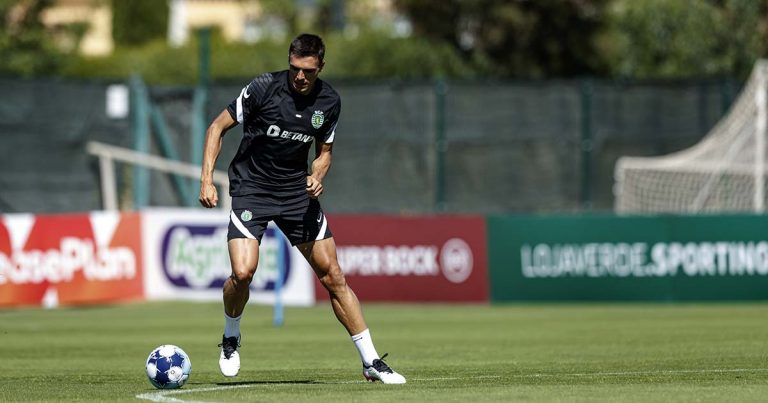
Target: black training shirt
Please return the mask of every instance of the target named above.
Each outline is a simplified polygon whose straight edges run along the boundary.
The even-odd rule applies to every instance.
[[[313,139],[327,143],[333,143],[341,106],[339,94],[328,84],[318,78],[311,93],[305,96],[294,92],[290,87],[288,70],[259,75],[242,89],[240,95],[230,103],[227,109],[233,118],[243,126],[243,136],[238,150],[229,167],[230,196],[239,196],[266,191],[279,195],[288,195],[305,192],[308,169],[307,158]]]

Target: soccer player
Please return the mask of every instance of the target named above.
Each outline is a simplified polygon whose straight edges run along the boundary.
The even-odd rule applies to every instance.
[[[269,221],[273,221],[304,256],[329,294],[334,313],[351,337],[362,360],[364,377],[371,381],[379,380],[388,384],[401,384],[406,382],[405,378],[390,368],[376,352],[357,297],[347,284],[336,257],[336,247],[328,223],[318,200],[324,190],[322,182],[329,169],[336,127],[340,112],[340,97],[330,85],[317,77],[323,68],[325,47],[321,38],[311,34],[301,34],[291,42],[288,53],[289,69],[284,71],[262,74],[251,81],[208,128],[205,143],[199,200],[204,207],[211,208],[218,204],[217,192],[212,179],[215,163],[220,153],[223,135],[236,124],[243,124],[243,135],[239,148],[229,167],[230,194],[232,198],[228,236],[228,244],[232,273],[223,286],[225,321],[219,364],[223,376],[237,376],[240,366],[240,319],[249,297],[249,285],[257,268],[260,241]],[[315,141],[315,156],[309,174],[307,163],[309,149]]]

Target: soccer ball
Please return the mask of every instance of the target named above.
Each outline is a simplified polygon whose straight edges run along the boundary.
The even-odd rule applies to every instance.
[[[180,348],[174,345],[161,345],[153,350],[149,355],[145,367],[147,376],[151,384],[159,389],[172,389],[179,388],[185,384],[191,372],[191,361],[188,355]]]

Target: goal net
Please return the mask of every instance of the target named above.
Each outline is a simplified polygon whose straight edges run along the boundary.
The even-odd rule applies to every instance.
[[[765,204],[766,134],[766,76],[768,72],[768,59],[757,62],[748,81],[728,112],[700,142],[690,148],[668,155],[653,157],[620,157],[615,168],[615,208],[618,213],[682,213],[687,214],[745,212],[763,212]]]

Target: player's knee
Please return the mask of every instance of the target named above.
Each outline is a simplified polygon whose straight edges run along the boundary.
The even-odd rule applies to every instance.
[[[249,270],[236,270],[232,273],[231,277],[235,283],[236,286],[240,286],[247,287],[249,286],[252,280],[254,273]]]
[[[346,288],[346,281],[342,271],[338,265],[332,265],[330,268],[320,279],[321,282],[326,289],[332,292],[340,291]]]

